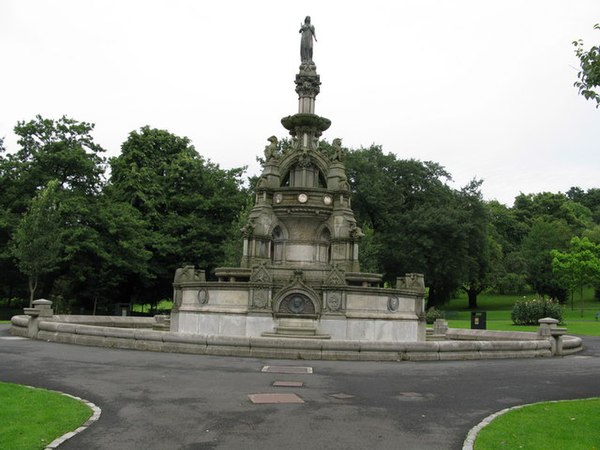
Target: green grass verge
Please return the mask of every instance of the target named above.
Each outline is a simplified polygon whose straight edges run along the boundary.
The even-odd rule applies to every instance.
[[[534,450],[542,449],[547,450],[561,449],[580,450],[600,450],[600,398],[582,400],[542,403],[528,406],[510,411],[498,417],[489,425],[481,430],[474,444],[475,450],[519,449]]]
[[[92,410],[86,405],[79,401],[55,392],[8,383],[0,383],[0,397],[1,401],[0,412],[0,449],[23,450],[43,449],[56,438],[81,426],[92,414]]]
[[[487,330],[512,331],[536,331],[538,326],[517,326],[512,323],[511,314],[514,303],[524,297],[519,295],[509,295],[481,294],[478,298],[478,311],[486,311]],[[585,292],[583,318],[577,300],[572,310],[570,301],[563,308],[564,325],[567,329],[569,334],[600,336],[600,320],[596,319],[596,314],[600,312],[600,302],[594,299],[594,291],[590,289]],[[451,328],[470,328],[470,316],[471,312],[468,308],[467,297],[463,294],[442,307]],[[527,294],[526,298],[533,298],[534,294]]]

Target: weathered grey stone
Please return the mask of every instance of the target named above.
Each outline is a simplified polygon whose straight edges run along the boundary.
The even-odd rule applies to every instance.
[[[163,352],[189,353],[190,354],[199,354],[201,355],[206,354],[206,345],[186,343],[182,342],[164,342],[162,348]]]
[[[144,329],[136,329],[134,332],[134,339],[138,340],[155,341],[162,342],[165,334],[164,332]]]

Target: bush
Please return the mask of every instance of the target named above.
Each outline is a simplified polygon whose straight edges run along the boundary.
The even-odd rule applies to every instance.
[[[563,319],[561,306],[556,300],[536,299],[523,299],[516,302],[511,313],[511,319],[515,325],[538,325],[541,318],[550,317],[556,319],[562,323]]]
[[[434,307],[430,307],[426,312],[426,323],[428,324],[432,324],[434,323],[436,319],[441,319],[445,318],[445,314],[444,312],[439,310]]]

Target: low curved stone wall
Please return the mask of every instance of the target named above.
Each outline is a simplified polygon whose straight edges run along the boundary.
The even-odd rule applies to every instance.
[[[419,342],[383,342],[252,337],[218,336],[177,333],[166,331],[156,331],[151,329],[156,322],[151,318],[113,317],[105,316],[54,316],[46,318],[32,318],[28,316],[14,316],[12,320],[11,334],[54,342],[114,348],[224,356],[242,356],[264,358],[335,360],[417,361],[547,357],[552,356],[552,340],[538,338],[536,333],[483,331],[450,329],[446,340]],[[582,339],[565,335],[562,354],[572,353],[582,349]],[[36,320],[36,327],[31,327],[30,320]]]

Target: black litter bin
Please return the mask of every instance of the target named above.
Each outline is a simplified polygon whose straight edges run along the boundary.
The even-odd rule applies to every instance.
[[[473,311],[472,313],[471,311],[471,329],[480,329],[485,330],[486,328],[486,312],[477,312]]]

